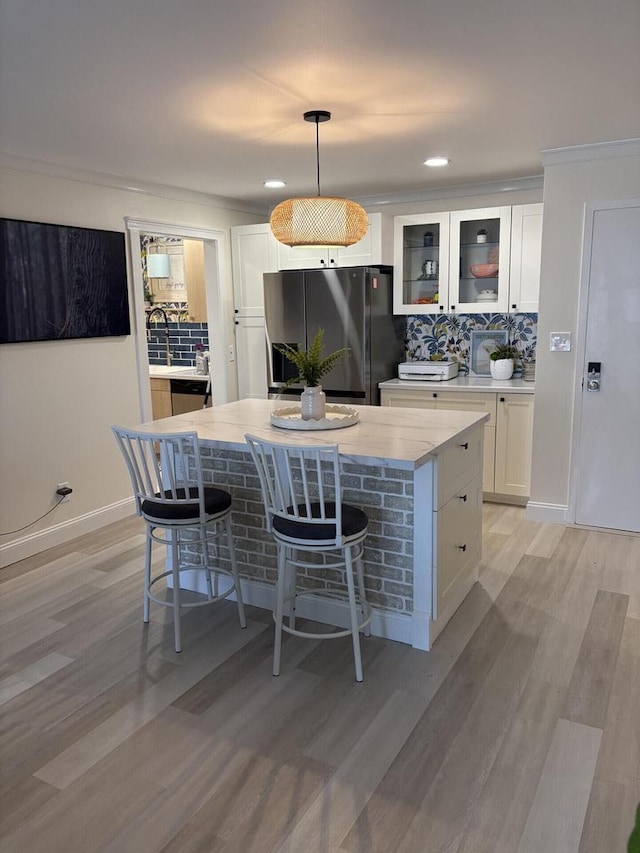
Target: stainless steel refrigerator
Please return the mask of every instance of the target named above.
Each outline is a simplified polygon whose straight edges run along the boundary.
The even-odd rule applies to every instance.
[[[350,347],[350,357],[340,360],[333,370],[322,377],[321,383],[328,402],[378,405],[380,400],[378,383],[397,376],[397,364],[405,360],[405,326],[403,319],[392,315],[392,277],[390,272],[376,268],[354,267],[316,270],[290,271],[264,274],[264,295],[268,369],[269,398],[281,398],[300,394],[301,385],[284,387],[288,377],[297,374],[293,366],[274,346],[283,343],[307,349],[319,328],[324,328],[324,355],[343,347]]]

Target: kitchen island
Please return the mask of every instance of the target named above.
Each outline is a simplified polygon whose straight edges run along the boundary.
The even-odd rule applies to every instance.
[[[218,484],[231,492],[234,504],[234,533],[245,602],[272,609],[276,571],[276,550],[271,535],[267,533],[258,478],[244,438],[246,433],[288,444],[338,444],[342,463],[344,501],[360,506],[370,518],[369,532],[365,545],[365,587],[374,610],[371,632],[427,650],[476,581],[481,552],[483,425],[488,415],[480,413],[359,406],[359,423],[339,430],[286,430],[271,426],[270,415],[282,402],[248,399],[143,424],[140,428],[158,432],[196,431],[201,445],[206,482]],[[348,625],[346,606],[330,598],[319,600],[300,601],[299,615],[336,625]],[[309,577],[315,589],[331,588],[332,577],[322,570]]]

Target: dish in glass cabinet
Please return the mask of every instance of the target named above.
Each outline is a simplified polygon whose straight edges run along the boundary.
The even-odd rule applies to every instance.
[[[493,302],[497,301],[498,295],[496,291],[492,290],[482,290],[477,297],[476,301],[481,302]]]
[[[498,272],[498,264],[474,264],[470,266],[470,271],[473,276],[477,278],[484,278],[495,277]]]

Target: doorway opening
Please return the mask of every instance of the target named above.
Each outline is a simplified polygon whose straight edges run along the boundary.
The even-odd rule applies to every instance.
[[[224,232],[125,218],[129,239],[135,313],[136,346],[141,416],[143,421],[151,420],[159,408],[152,406],[150,372],[166,372],[167,396],[170,392],[168,381],[181,381],[179,373],[196,373],[196,362],[207,353],[211,379],[210,397],[216,405],[232,398],[230,388],[233,384],[226,361],[228,328],[233,319],[224,316],[224,307],[228,302],[223,291],[222,248]],[[162,416],[173,414],[168,396]]]

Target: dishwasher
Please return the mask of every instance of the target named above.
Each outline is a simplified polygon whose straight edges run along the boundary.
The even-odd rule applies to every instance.
[[[176,415],[202,409],[207,385],[206,377],[203,381],[182,379],[170,379],[172,414]],[[209,407],[212,405],[211,395],[206,406]]]

